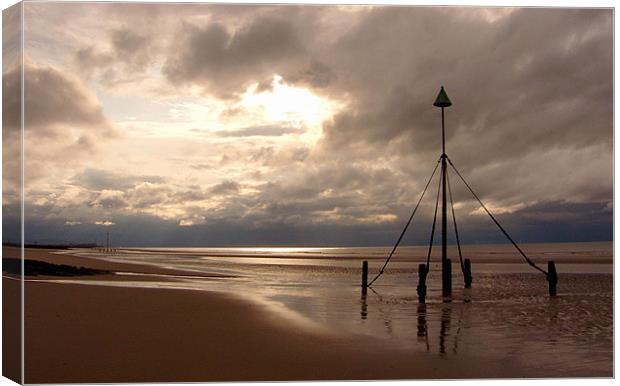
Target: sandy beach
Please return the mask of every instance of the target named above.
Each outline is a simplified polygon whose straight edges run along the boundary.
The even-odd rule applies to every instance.
[[[72,284],[45,283],[27,279],[25,287],[25,379],[26,383],[197,381],[248,380],[292,380],[440,378],[493,376],[497,377],[516,376],[506,364],[475,363],[444,363],[440,360],[420,356],[414,358],[406,352],[388,349],[371,340],[353,336],[335,336],[326,331],[313,331],[306,326],[295,325],[268,312],[263,306],[219,294],[184,290],[125,288]],[[126,264],[112,264],[102,261],[55,254],[40,250],[30,250],[25,253],[27,258],[54,262],[58,264],[75,264],[90,268],[157,273],[152,267]],[[14,286],[20,286],[18,281],[4,278]],[[11,256],[16,251],[6,251],[5,256]]]
[[[137,2],[125,1],[24,1],[3,9],[3,118],[2,205],[3,277],[3,375],[20,383],[74,383],[404,380],[614,378],[615,316],[614,71],[615,9],[612,5],[530,6],[352,3]]]
[[[196,381],[303,380],[427,379],[544,377],[550,375],[544,367],[524,370],[500,355],[494,360],[467,354],[456,357],[445,357],[410,351],[364,334],[336,332],[319,324],[307,323],[275,313],[270,306],[239,297],[218,292],[162,288],[136,288],[78,283],[83,280],[94,280],[92,276],[64,278],[62,284],[46,276],[29,276],[25,284],[25,382],[31,383]],[[26,250],[27,259],[128,273],[142,273],[141,280],[162,281],[161,275],[179,275],[196,273],[121,262],[115,263],[96,259],[58,254],[45,250]],[[5,275],[4,285],[17,291],[20,282]],[[112,274],[97,278],[104,281],[127,280],[122,276]],[[567,375],[593,376],[588,370],[577,369]],[[4,257],[14,256],[18,249],[4,248]]]

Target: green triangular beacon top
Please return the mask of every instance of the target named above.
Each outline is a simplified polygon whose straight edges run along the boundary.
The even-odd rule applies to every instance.
[[[439,107],[448,107],[452,105],[451,101],[450,100],[443,87],[443,85],[434,103],[434,106]]]

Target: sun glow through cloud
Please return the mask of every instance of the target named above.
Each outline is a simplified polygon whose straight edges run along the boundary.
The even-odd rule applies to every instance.
[[[315,142],[321,134],[321,123],[331,117],[341,107],[340,103],[318,96],[307,89],[287,84],[282,76],[274,74],[270,90],[259,91],[259,84],[255,83],[247,89],[241,99],[240,106],[247,110],[258,113],[266,123],[284,123],[297,128],[307,128],[306,139],[311,142]]]
[[[322,134],[322,124],[345,106],[343,102],[317,95],[309,89],[287,83],[282,76],[274,74],[269,87],[263,87],[257,82],[247,87],[237,100],[222,100],[208,96],[194,96],[182,101],[165,102],[168,120],[156,122],[133,119],[127,119],[121,123],[126,130],[139,136],[160,137],[178,136],[182,133],[188,136],[218,135],[226,138],[225,132],[242,131],[248,128],[268,127],[273,128],[298,128],[291,140],[308,144],[314,144]],[[159,109],[161,105],[155,105],[152,109]],[[239,136],[231,135],[235,140],[239,140]]]

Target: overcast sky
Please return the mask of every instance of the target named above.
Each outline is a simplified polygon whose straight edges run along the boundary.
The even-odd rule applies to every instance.
[[[611,240],[613,222],[613,111],[612,10],[334,6],[253,6],[241,5],[82,3],[24,3],[25,43],[25,180],[26,242],[102,242],[109,230],[116,245],[386,245],[394,243],[440,155],[441,128],[440,111],[431,104],[443,84],[454,105],[446,110],[447,153],[482,199],[519,242]],[[19,95],[18,30],[13,13],[4,12],[3,121],[4,131],[4,225],[6,238],[15,238],[19,132],[19,99],[5,96]],[[459,228],[464,243],[503,242],[503,238],[452,173],[451,179]],[[438,180],[434,180],[405,243],[427,243]]]

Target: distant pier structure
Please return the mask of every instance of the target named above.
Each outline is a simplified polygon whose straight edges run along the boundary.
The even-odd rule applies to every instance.
[[[447,154],[445,140],[445,109],[453,105],[443,86],[442,85],[433,105],[441,110],[441,130],[442,146],[440,156],[430,176],[410,217],[383,265],[376,276],[368,282],[368,269],[367,262],[364,262],[362,278],[362,293],[366,295],[366,288],[370,287],[384,274],[385,270],[408,229],[430,184],[440,164],[441,166],[434,215],[426,262],[419,265],[417,293],[420,304],[425,302],[427,290],[426,282],[429,271],[431,254],[434,242],[434,236],[437,223],[437,214],[441,195],[441,252],[442,294],[445,300],[449,300],[452,293],[452,260],[448,258],[447,245],[448,223],[448,198],[449,200],[454,231],[459,257],[459,261],[465,288],[470,288],[473,280],[471,260],[463,256],[455,213],[448,169],[449,166],[471,193],[498,228],[516,249],[528,265],[544,274],[549,284],[549,296],[556,296],[558,277],[554,262],[549,260],[546,271],[528,257],[497,220],[463,177]]]
[[[99,252],[107,254],[113,254],[117,252],[117,249],[111,247],[110,238],[110,233],[106,231],[106,243],[104,247],[98,247],[95,249]]]

